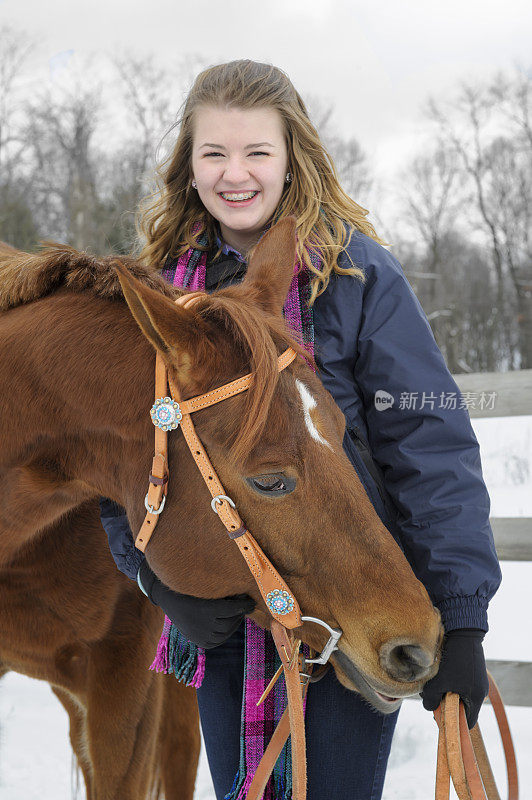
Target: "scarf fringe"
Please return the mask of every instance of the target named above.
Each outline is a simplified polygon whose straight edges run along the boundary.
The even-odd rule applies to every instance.
[[[171,624],[169,618],[165,616],[163,628],[157,648],[156,655],[154,660],[150,667],[150,670],[154,670],[158,673],[168,673],[168,655],[169,635]]]
[[[266,787],[262,796],[262,800],[292,800],[292,779],[291,768],[288,774],[280,775],[273,772],[268,781]],[[224,800],[245,800],[252,782],[254,774],[247,774],[240,767],[234,780],[231,790],[224,796]]]
[[[240,769],[235,777],[232,789],[228,794],[224,795],[224,800],[245,800],[253,778],[253,775],[249,774],[248,775],[242,774]]]
[[[205,653],[204,649],[187,640],[171,622],[166,616],[163,628],[157,649],[156,656],[150,668],[160,673],[174,674],[176,679],[188,686],[200,687],[204,678],[205,664]]]

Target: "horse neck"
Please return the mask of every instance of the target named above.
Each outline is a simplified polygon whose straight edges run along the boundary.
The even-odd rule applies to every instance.
[[[61,291],[53,295],[9,311],[0,320],[0,356],[4,366],[0,379],[5,419],[0,435],[0,494],[2,498],[0,549],[0,563],[39,531],[56,521],[65,512],[91,497],[103,494],[120,501],[124,495],[143,492],[151,455],[151,424],[148,411],[153,400],[154,352],[140,333],[125,304]]]

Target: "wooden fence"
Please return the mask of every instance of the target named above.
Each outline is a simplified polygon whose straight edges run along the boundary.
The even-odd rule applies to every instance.
[[[453,376],[462,394],[474,401],[469,408],[470,418],[503,417],[526,415],[532,415],[532,369],[502,373],[487,373],[461,374]],[[495,518],[490,519],[499,560],[532,561],[532,518]],[[488,661],[487,665],[498,684],[505,703],[509,705],[532,706],[532,662],[506,661]],[[508,622],[515,626],[516,636],[532,638],[532,626],[527,609],[516,609],[515,620]]]

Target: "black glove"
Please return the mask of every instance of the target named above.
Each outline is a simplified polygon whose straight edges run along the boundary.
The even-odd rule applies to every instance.
[[[216,647],[226,641],[238,628],[246,615],[252,612],[256,604],[252,598],[244,594],[217,599],[206,599],[174,592],[165,586],[156,576],[144,560],[138,570],[138,582],[153,604],[160,606],[182,634],[190,641],[205,649]]]
[[[134,546],[134,537],[130,527],[125,509],[108,498],[100,497],[100,518],[107,535],[110,549],[115,562],[119,570],[135,582],[140,565],[144,559],[144,554]]]
[[[438,708],[445,693],[449,691],[458,694],[464,703],[467,722],[470,729],[476,724],[481,706],[489,690],[489,685],[482,644],[485,634],[483,630],[472,628],[451,630],[445,636],[441,661],[438,673],[424,685],[421,695],[425,709],[433,711]]]

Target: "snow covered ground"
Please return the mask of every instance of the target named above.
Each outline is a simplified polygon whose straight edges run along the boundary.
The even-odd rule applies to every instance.
[[[69,800],[75,796],[75,772],[69,743],[66,714],[46,684],[9,673],[0,683],[0,800]],[[532,417],[517,417],[500,420],[474,420],[474,426],[481,445],[484,475],[491,494],[493,516],[532,516]],[[432,715],[423,709],[421,703],[413,700],[403,704],[395,737],[384,792],[384,800],[426,800],[433,796],[437,731]],[[532,563],[503,562],[503,584],[490,605],[490,630],[485,641],[486,657],[492,659],[532,661],[532,643],[526,610],[530,605],[528,585],[532,582]],[[532,708],[510,707],[508,713],[518,759],[522,800],[532,799]],[[480,715],[481,726],[502,795],[507,794],[502,751],[491,709],[486,705]],[[204,749],[202,748],[195,800],[215,800]],[[84,800],[84,790],[79,786],[78,799]]]

